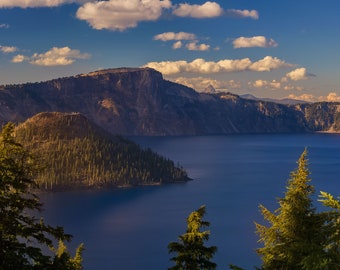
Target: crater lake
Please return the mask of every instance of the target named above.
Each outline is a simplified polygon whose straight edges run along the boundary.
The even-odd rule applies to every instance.
[[[258,207],[261,203],[272,211],[278,207],[277,198],[283,197],[290,172],[296,169],[296,162],[306,146],[308,150],[309,168],[311,172],[312,184],[315,188],[315,206],[318,207],[317,197],[320,191],[329,192],[336,197],[340,195],[340,134],[303,134],[293,135],[241,135],[219,136],[169,137],[136,137],[130,138],[144,147],[149,148],[177,162],[186,169],[189,175],[193,180],[186,183],[107,190],[56,192],[40,195],[45,209],[43,215],[46,223],[63,226],[66,232],[74,236],[72,242],[68,244],[71,254],[80,243],[85,243],[85,250],[83,254],[85,270],[137,270],[141,269],[156,270],[166,269],[174,264],[169,259],[167,246],[169,242],[176,241],[178,236],[185,232],[187,216],[202,205],[206,205],[207,211],[205,219],[211,223],[210,230],[212,235],[206,245],[214,245],[218,247],[218,251],[212,260],[218,264],[217,269],[228,269],[228,264],[232,263],[246,269],[251,269],[262,264],[255,250],[259,247],[254,222],[264,223]]]

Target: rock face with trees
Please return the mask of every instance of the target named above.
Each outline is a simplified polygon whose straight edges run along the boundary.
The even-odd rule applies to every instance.
[[[292,105],[285,105],[263,100],[249,100],[230,93],[199,93],[192,89],[176,83],[164,80],[161,73],[149,68],[121,68],[103,70],[75,76],[51,80],[45,82],[0,86],[0,123],[13,122],[23,122],[27,119],[41,112],[79,112],[95,123],[111,133],[125,135],[197,135],[220,134],[259,133],[288,133],[326,131],[336,132],[340,130],[340,103],[329,103],[325,102],[309,104],[305,103]]]

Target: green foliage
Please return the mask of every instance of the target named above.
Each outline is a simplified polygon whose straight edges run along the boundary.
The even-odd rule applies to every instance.
[[[82,261],[83,261],[81,256],[84,249],[84,245],[82,244],[77,248],[76,253],[74,257],[71,257],[71,256],[68,251],[66,246],[62,240],[59,240],[57,250],[55,250],[55,257],[53,261],[53,270],[81,270],[83,269],[82,265]]]
[[[169,253],[177,253],[177,256],[171,258],[171,260],[175,262],[175,266],[168,269],[175,270],[185,270],[214,269],[216,268],[216,264],[210,261],[217,250],[216,246],[206,247],[204,244],[204,242],[209,240],[210,231],[201,231],[201,227],[208,227],[210,223],[202,220],[205,214],[206,210],[205,206],[201,206],[199,209],[191,213],[187,219],[187,231],[178,238],[179,242],[172,242],[168,245]]]
[[[324,221],[324,224],[322,232],[324,236],[325,240],[324,247],[327,257],[323,260],[327,262],[327,266],[330,265],[328,269],[340,269],[340,201],[334,198],[331,194],[321,191],[319,197],[320,197],[319,201],[322,202],[325,207],[329,207],[331,210],[321,213],[322,217]]]
[[[55,239],[68,240],[72,237],[64,233],[63,227],[53,227],[46,224],[43,220],[35,217],[33,213],[38,213],[41,209],[41,204],[38,197],[29,190],[36,185],[33,176],[36,169],[35,163],[28,151],[26,151],[22,145],[16,142],[13,135],[14,125],[11,122],[2,129],[0,136],[0,211],[1,215],[0,220],[0,270],[16,270],[21,269],[25,270],[36,269],[54,269],[52,258],[41,251],[45,247],[50,247]]]
[[[112,136],[95,127],[78,114],[65,115],[61,114],[55,114],[47,121],[40,120],[28,121],[16,129],[16,135],[18,140],[31,149],[35,156],[39,157],[46,168],[36,177],[41,188],[48,189],[57,189],[77,187],[111,186],[149,185],[188,180],[187,174],[180,166],[175,166],[174,162],[159,155],[148,149],[143,149],[133,142],[118,136]],[[45,114],[45,119],[52,114]]]
[[[257,234],[261,237],[259,241],[263,243],[264,247],[256,249],[262,260],[262,269],[285,269],[289,270],[300,269],[329,269],[340,269],[340,239],[339,234],[340,216],[339,211],[340,203],[330,195],[324,192],[321,193],[321,200],[325,206],[333,207],[333,210],[324,212],[317,213],[313,205],[312,196],[314,192],[314,187],[310,185],[310,181],[307,157],[307,149],[302,154],[297,162],[298,166],[296,170],[292,172],[288,181],[287,189],[285,193],[285,197],[278,200],[280,207],[272,212],[260,204],[260,211],[267,222],[266,226],[256,223]]]

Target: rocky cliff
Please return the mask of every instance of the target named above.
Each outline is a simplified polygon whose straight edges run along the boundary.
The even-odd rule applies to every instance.
[[[218,134],[251,133],[280,133],[326,131],[340,131],[340,103],[323,103],[287,105],[257,100],[248,100],[229,93],[220,94],[199,93],[190,88],[163,79],[162,74],[150,68],[118,68],[98,71],[44,82],[2,86],[0,88],[0,122],[21,122],[34,115],[41,112],[79,112],[98,125],[111,132],[126,135],[195,135]]]

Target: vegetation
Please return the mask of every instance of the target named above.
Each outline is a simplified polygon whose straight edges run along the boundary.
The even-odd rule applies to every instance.
[[[36,195],[30,192],[30,188],[36,184],[33,177],[35,171],[37,167],[29,152],[20,144],[16,142],[13,136],[14,124],[7,124],[3,129],[0,135],[0,211],[1,215],[0,220],[0,270],[16,270],[20,269],[25,270],[78,270],[82,269],[82,264],[81,253],[84,246],[80,245],[74,258],[71,257],[66,248],[64,241],[70,240],[71,236],[64,233],[63,227],[53,227],[46,224],[43,219],[37,219],[32,213],[39,213],[42,205]],[[59,246],[53,256],[46,255],[43,251],[48,247],[53,250],[53,243],[59,240]]]
[[[174,162],[155,153],[149,149],[143,149],[133,142],[118,136],[112,136],[90,122],[83,116],[79,114],[43,113],[27,121],[16,129],[16,139],[30,149],[35,156],[39,157],[46,168],[37,175],[37,180],[41,188],[48,189],[54,189],[78,187],[144,185],[157,184],[188,180],[187,173],[179,166],[175,166]]]
[[[71,235],[66,234],[62,227],[54,227],[46,224],[42,218],[36,218],[34,214],[39,214],[42,206],[37,195],[31,192],[36,185],[35,176],[42,178],[48,175],[38,173],[42,159],[50,161],[59,159],[73,174],[61,173],[56,170],[54,172],[65,177],[65,183],[63,178],[53,178],[52,185],[69,185],[75,179],[82,183],[86,177],[83,169],[90,166],[89,159],[102,166],[97,168],[106,171],[106,165],[110,168],[112,159],[120,165],[126,164],[129,172],[133,172],[133,168],[141,170],[141,166],[151,166],[149,168],[158,168],[155,174],[166,179],[166,164],[174,164],[148,150],[142,150],[134,144],[121,138],[110,139],[103,133],[101,137],[96,136],[92,126],[84,123],[76,129],[72,125],[78,121],[79,114],[75,114],[71,118],[60,117],[58,121],[68,121],[73,134],[55,129],[51,133],[43,132],[38,128],[46,128],[46,125],[34,126],[29,121],[26,127],[16,129],[11,122],[2,129],[0,138],[0,270],[81,270],[83,245],[79,246],[73,258],[68,251],[65,242],[71,240]],[[319,201],[327,210],[318,212],[313,203],[314,188],[311,184],[310,172],[308,168],[307,150],[304,150],[297,162],[297,169],[291,172],[284,197],[278,199],[279,208],[272,212],[262,205],[259,206],[266,224],[255,223],[259,240],[264,245],[256,250],[262,260],[261,270],[277,269],[282,270],[308,269],[319,270],[336,270],[340,268],[340,201],[328,193],[320,192]],[[185,270],[216,269],[216,264],[211,261],[217,250],[216,246],[206,247],[205,242],[209,240],[210,231],[202,229],[211,226],[208,221],[203,220],[206,210],[205,206],[202,206],[187,217],[187,231],[178,237],[178,242],[171,242],[168,246],[169,253],[176,253],[171,259],[175,264],[170,270]],[[121,182],[119,178],[100,178],[103,184],[137,184],[140,179],[149,184],[151,173],[148,179],[125,173],[122,177],[130,175],[129,182]],[[39,154],[41,159],[36,160],[22,144],[18,143],[17,138],[24,140],[37,157]],[[72,156],[76,154],[88,157],[78,160]],[[186,177],[185,173],[177,168],[180,177]],[[238,266],[230,265],[230,269],[242,270]],[[133,165],[123,162],[128,156]],[[49,247],[53,253],[45,252]],[[115,153],[108,158],[105,154]],[[69,176],[75,177],[71,182]],[[52,157],[53,149],[56,150]],[[72,122],[75,116],[76,122]],[[53,177],[51,171],[49,177]],[[147,164],[143,163],[146,158]],[[52,246],[57,243],[57,247]]]
[[[318,212],[314,206],[313,202],[314,188],[311,184],[310,172],[308,168],[307,150],[306,148],[297,161],[297,169],[291,172],[287,185],[287,189],[283,198],[278,199],[279,208],[272,212],[260,204],[260,210],[266,222],[265,226],[256,222],[256,231],[259,236],[259,242],[263,243],[263,247],[256,249],[262,260],[262,265],[255,269],[268,270],[340,270],[340,201],[328,193],[320,191],[319,200],[328,210]],[[187,220],[188,226],[187,232],[179,237],[179,243],[175,242],[168,244],[169,252],[175,252],[179,254],[171,259],[177,264],[169,269],[191,269],[195,270],[204,269],[215,269],[216,264],[209,262],[216,250],[216,247],[204,247],[203,242],[209,238],[209,231],[199,232],[200,227],[210,225],[201,219],[206,211],[204,206],[190,214]],[[236,270],[243,270],[239,267],[230,263],[229,268]]]
[[[339,241],[340,239],[338,235],[340,213],[338,208],[339,202],[329,195],[325,193],[321,193],[323,204],[335,208],[331,211],[317,213],[313,203],[312,196],[314,192],[314,187],[310,185],[310,174],[307,162],[307,150],[305,150],[297,162],[298,166],[296,170],[292,172],[288,184],[286,193],[284,198],[279,199],[279,208],[273,212],[261,205],[260,209],[264,219],[270,224],[266,225],[256,224],[258,234],[264,246],[256,250],[263,260],[262,269],[339,269],[340,264]]]
[[[201,227],[208,227],[210,223],[202,220],[205,214],[206,210],[205,206],[201,206],[199,209],[191,213],[187,219],[187,231],[178,238],[179,242],[172,242],[168,245],[169,253],[174,253],[178,254],[170,259],[175,262],[175,266],[168,269],[175,270],[196,270],[203,269],[207,270],[216,268],[216,264],[213,262],[211,260],[217,249],[215,246],[207,247],[204,244],[205,241],[209,240],[210,231],[201,231]]]

